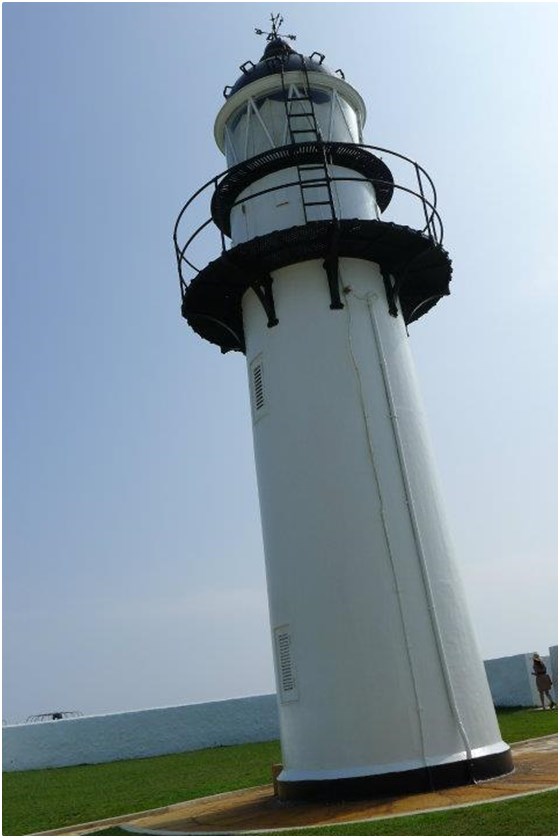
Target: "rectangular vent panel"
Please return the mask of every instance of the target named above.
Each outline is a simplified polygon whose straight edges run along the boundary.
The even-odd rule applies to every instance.
[[[259,410],[263,408],[265,403],[264,394],[264,389],[262,368],[262,364],[257,364],[253,370],[253,378],[254,392],[255,410]]]
[[[267,412],[267,404],[265,386],[264,370],[263,365],[262,356],[259,356],[253,360],[250,366],[250,376],[251,398],[254,422]]]
[[[297,682],[295,668],[292,653],[292,639],[289,630],[289,626],[282,626],[274,630],[275,640],[276,663],[277,665],[280,702],[284,703],[297,700],[299,697],[297,687]]]

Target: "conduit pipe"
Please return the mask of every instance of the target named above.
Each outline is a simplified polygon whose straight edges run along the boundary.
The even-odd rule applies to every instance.
[[[360,399],[360,406],[366,433],[367,445],[379,502],[380,515],[382,520],[384,540],[386,544],[390,567],[396,595],[410,673],[415,699],[415,707],[418,719],[418,724],[422,753],[422,759],[427,770],[431,788],[434,789],[430,767],[427,756],[426,739],[421,705],[406,621],[405,612],[402,601],[402,596],[391,545],[381,484],[378,474],[374,443],[364,397],[362,379],[352,340],[352,315],[350,301],[346,304],[348,328],[348,340],[350,355],[356,375]],[[360,301],[366,300],[369,310],[369,301],[349,290],[347,297],[351,296]]]
[[[413,499],[397,412],[390,381],[386,358],[379,332],[373,301],[375,294],[369,293],[364,297],[358,298],[366,301],[373,333],[378,353],[380,367],[390,416],[406,499],[422,577],[430,619],[446,688],[450,708],[455,719],[466,753],[466,757],[470,765],[472,761],[472,751],[457,704],[438,619],[424,550]]]

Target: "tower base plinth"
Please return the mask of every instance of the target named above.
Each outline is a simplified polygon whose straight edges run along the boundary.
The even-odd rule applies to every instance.
[[[446,788],[472,784],[511,773],[514,769],[511,751],[508,749],[497,754],[410,770],[374,775],[321,780],[287,781],[277,780],[278,796],[281,801],[340,801],[392,796],[433,791]]]

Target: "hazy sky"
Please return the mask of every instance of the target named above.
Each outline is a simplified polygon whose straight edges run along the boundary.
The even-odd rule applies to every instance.
[[[265,45],[253,27],[267,28],[270,11],[281,12],[302,53],[321,52],[364,97],[368,111],[365,141],[407,154],[422,163],[434,178],[453,267],[452,294],[409,330],[459,561],[483,658],[546,649],[556,641],[556,391],[557,175],[556,4],[211,3],[143,4],[4,4],[4,715],[10,723],[47,710],[107,712],[270,692],[274,689],[261,536],[244,358],[201,341],[182,320],[171,235],[177,211],[198,187],[226,167],[212,137],[224,86],[234,83],[245,60],[258,60]],[[218,239],[206,252],[207,261],[219,255]]]

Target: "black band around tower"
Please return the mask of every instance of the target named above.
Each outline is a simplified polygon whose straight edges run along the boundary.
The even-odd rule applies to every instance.
[[[406,771],[378,775],[317,781],[299,781],[293,782],[277,781],[279,798],[283,801],[338,801],[382,797],[395,795],[426,792],[469,784],[509,774],[514,768],[511,752],[509,748],[503,752],[477,758]]]

